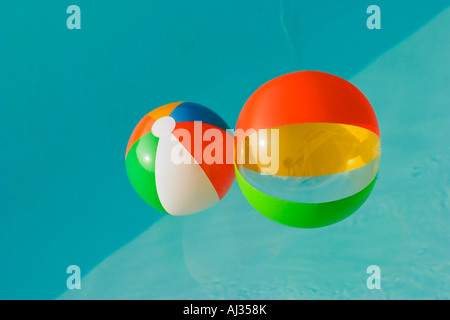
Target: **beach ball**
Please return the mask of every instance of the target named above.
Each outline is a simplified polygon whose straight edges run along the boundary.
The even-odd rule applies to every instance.
[[[135,128],[129,140],[125,155],[126,171],[131,184],[140,197],[151,206],[160,211],[176,216],[192,214],[209,208],[220,201],[226,194],[230,188],[235,178],[233,166],[233,138],[228,126],[222,118],[211,110],[199,104],[188,102],[177,102],[165,105],[153,110],[143,117]]]
[[[239,116],[234,136],[235,142],[235,171],[238,183],[246,199],[258,211],[267,217],[284,225],[301,228],[315,228],[330,225],[342,220],[354,213],[366,200],[374,186],[378,172],[380,156],[380,134],[376,116],[371,105],[362,92],[349,82],[331,74],[312,71],[304,71],[283,75],[264,84],[253,93],[245,104]]]

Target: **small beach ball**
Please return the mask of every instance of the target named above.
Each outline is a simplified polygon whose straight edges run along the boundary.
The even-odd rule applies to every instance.
[[[254,92],[245,104],[238,119],[235,134],[235,171],[238,183],[245,197],[254,208],[267,217],[284,225],[301,228],[315,228],[330,225],[342,220],[354,213],[366,200],[374,186],[378,172],[380,156],[380,134],[376,116],[371,105],[363,93],[350,83],[336,76],[316,71],[304,71],[284,75],[267,82]]]
[[[228,126],[222,118],[211,110],[199,104],[188,102],[177,102],[162,106],[145,115],[135,128],[129,140],[125,157],[127,175],[133,187],[140,197],[155,209],[176,216],[192,214],[205,210],[217,203],[224,197],[230,188],[235,178],[233,166],[233,138]]]

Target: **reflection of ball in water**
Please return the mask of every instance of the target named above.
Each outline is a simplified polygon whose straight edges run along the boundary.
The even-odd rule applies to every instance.
[[[209,109],[198,104],[186,102],[178,102],[162,106],[148,113],[136,126],[129,140],[126,152],[126,168],[129,179],[136,192],[151,206],[161,211],[174,215],[185,215],[195,213],[209,208],[225,196],[234,180],[233,164],[226,161],[227,153],[233,152],[232,137],[225,131],[229,128],[224,121],[215,113]],[[227,144],[228,139],[232,141]]]
[[[253,207],[266,216],[280,223],[295,227],[310,228],[326,226],[337,222],[349,216],[363,204],[369,195],[374,185],[378,171],[380,152],[380,143],[379,130],[375,114],[369,102],[357,88],[345,80],[329,74],[318,72],[305,71],[288,74],[272,80],[260,87],[248,100],[242,110],[238,120],[235,135],[235,169],[240,188]]]

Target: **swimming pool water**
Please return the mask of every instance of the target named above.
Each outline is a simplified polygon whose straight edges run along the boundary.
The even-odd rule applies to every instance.
[[[449,101],[450,57],[448,1],[376,1],[382,12],[382,30],[368,30],[366,8],[373,3],[365,1],[259,0],[208,1],[204,0],[76,1],[81,10],[81,30],[68,30],[66,24],[68,3],[59,1],[6,1],[0,1],[0,151],[0,204],[0,299],[9,299],[331,299],[448,299],[450,290],[449,211]],[[370,99],[378,118],[383,145],[379,178],[370,198],[356,214],[333,226],[310,230],[294,229],[274,223],[253,210],[242,195],[236,183],[224,200],[212,209],[193,216],[177,218],[156,213],[135,194],[125,175],[124,152],[131,131],[142,116],[156,107],[174,101],[194,101],[210,107],[233,126],[246,99],[262,84],[277,76],[297,70],[317,70],[332,73],[351,81]],[[82,290],[66,290],[67,265],[80,265]],[[381,271],[381,290],[368,290],[366,268],[377,264]]]

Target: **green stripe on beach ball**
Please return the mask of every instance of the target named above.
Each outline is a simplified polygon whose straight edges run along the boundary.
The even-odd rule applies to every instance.
[[[238,183],[246,199],[257,211],[269,218],[279,223],[289,226],[300,228],[317,228],[327,226],[338,222],[346,218],[356,211],[366,200],[369,196],[375,184],[376,178],[363,190],[349,197],[335,201],[315,204],[294,202],[283,200],[269,196],[252,187],[241,175],[235,165],[235,171]]]
[[[148,133],[140,138],[130,149],[127,155],[126,162],[126,169],[128,177],[133,187],[139,195],[141,197],[151,206],[163,212],[167,213],[163,207],[158,196],[155,179],[155,158],[157,146],[158,146],[159,138],[155,137],[152,133]]]

